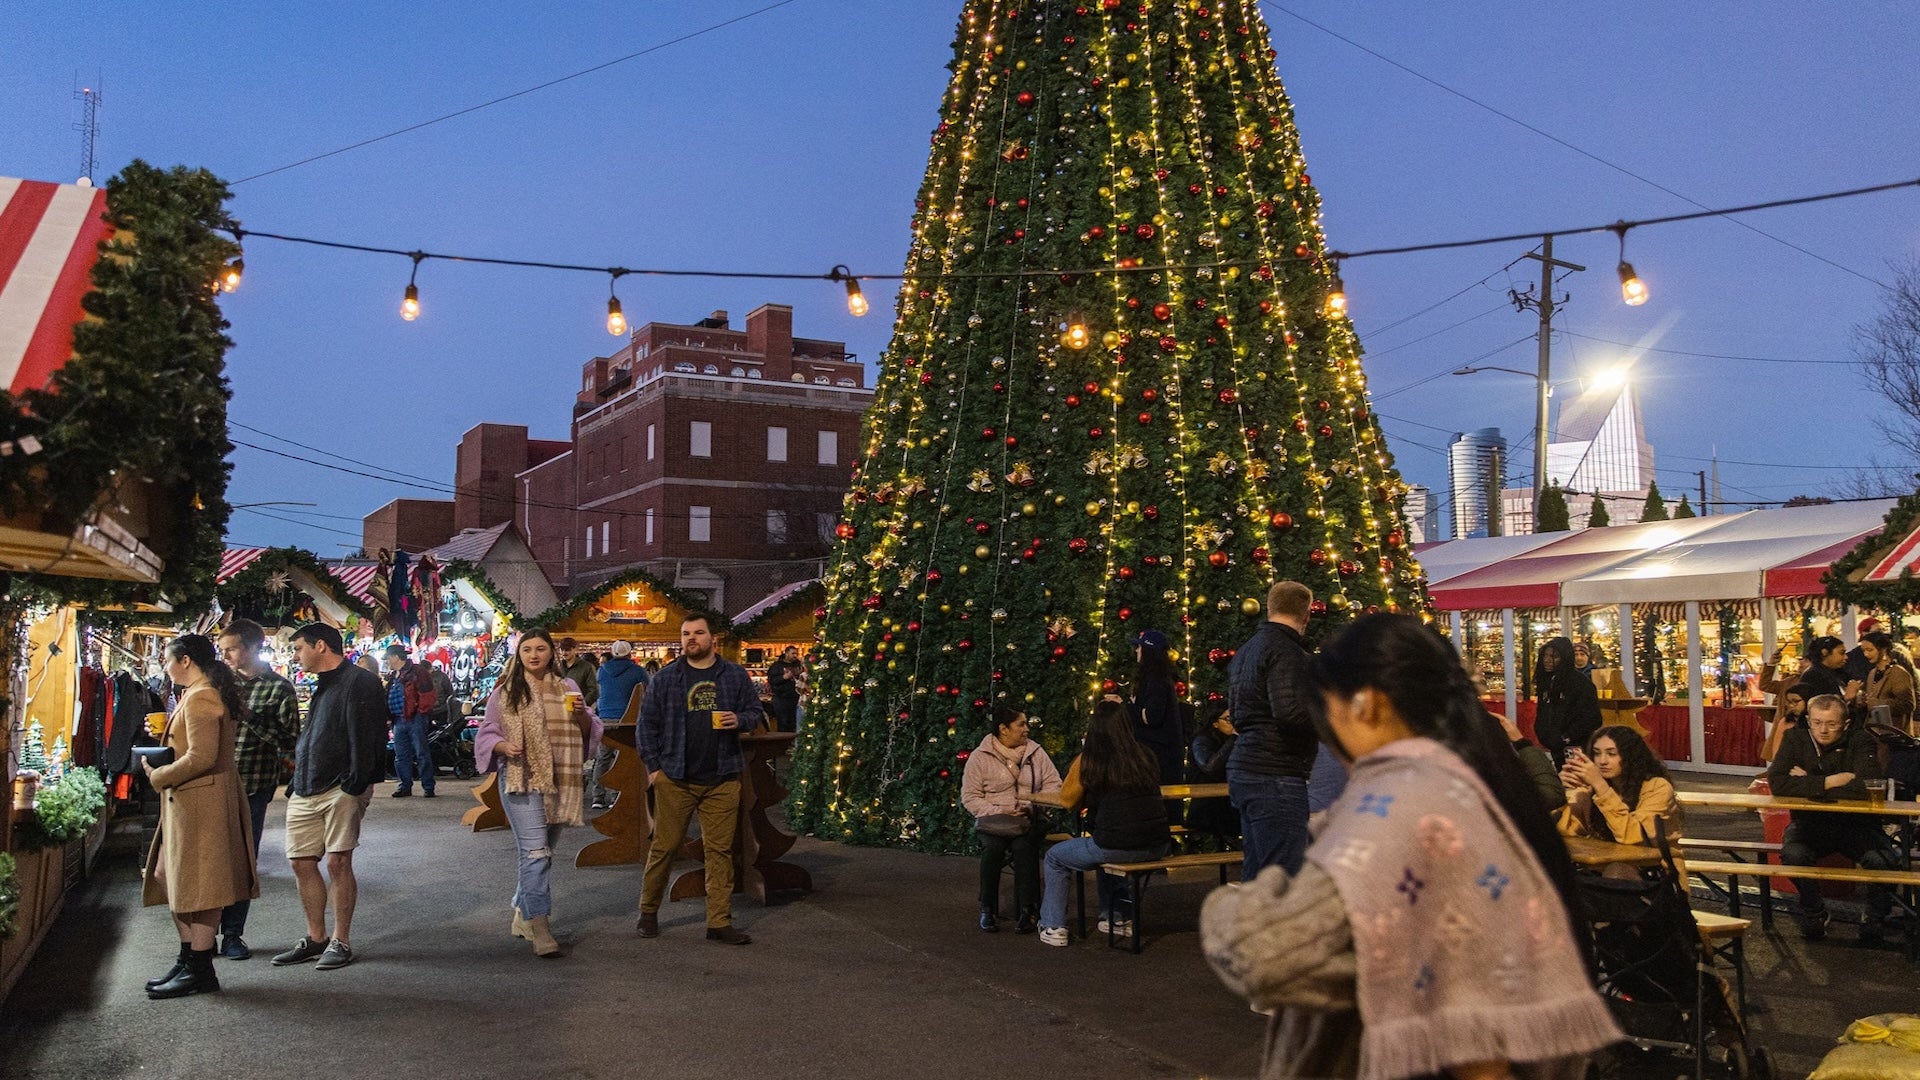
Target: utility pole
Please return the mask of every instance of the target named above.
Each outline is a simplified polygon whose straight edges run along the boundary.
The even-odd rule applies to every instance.
[[[1529,306],[1537,308],[1539,315],[1537,342],[1538,365],[1533,490],[1533,513],[1537,529],[1541,500],[1547,480],[1547,449],[1549,438],[1550,353],[1552,322],[1555,305],[1552,293],[1554,270],[1558,268],[1574,271],[1585,271],[1585,266],[1554,259],[1553,254],[1553,235],[1543,237],[1541,252],[1524,255],[1541,263],[1540,291],[1537,296],[1524,295],[1510,290],[1510,297],[1517,308],[1523,310]]]
[[[1700,516],[1710,516],[1711,511],[1707,498],[1707,489],[1706,474],[1705,470],[1698,470],[1696,474],[1699,486]]]

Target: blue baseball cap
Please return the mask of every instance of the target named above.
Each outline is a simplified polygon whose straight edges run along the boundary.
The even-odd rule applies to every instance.
[[[1135,646],[1149,646],[1164,650],[1168,648],[1169,643],[1166,635],[1157,630],[1149,629],[1136,634],[1132,639],[1131,643]]]

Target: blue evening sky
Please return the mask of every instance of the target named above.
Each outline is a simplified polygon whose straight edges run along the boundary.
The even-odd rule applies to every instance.
[[[959,0],[795,0],[732,26],[439,125],[234,187],[233,213],[250,228],[392,247],[609,265],[818,272],[842,262],[863,273],[898,272],[950,52]],[[102,179],[131,159],[201,165],[232,181],[620,57],[765,6],[770,0],[655,0],[645,3],[253,4],[50,0],[0,14],[0,175],[72,181],[81,160],[74,89],[103,77]],[[1288,0],[1287,9],[1622,168],[1712,207],[1920,177],[1920,7],[1898,2],[1561,5]],[[232,409],[236,438],[312,457],[282,438],[448,485],[459,434],[480,421],[527,423],[536,436],[563,437],[581,362],[614,346],[603,327],[604,278],[431,262],[421,270],[422,317],[411,325],[397,318],[407,261],[253,241],[244,286],[230,297]],[[1355,250],[1682,213],[1693,205],[1456,96],[1264,4],[1334,248]],[[1610,234],[1559,241],[1556,254],[1591,268],[1569,278],[1555,382],[1611,366],[1636,342],[1682,352],[1794,360],[1848,360],[1852,327],[1876,313],[1890,263],[1920,253],[1920,189],[1741,218],[1702,221],[1633,232],[1627,252],[1653,291],[1643,308],[1620,305]],[[1506,305],[1506,288],[1538,278],[1516,245],[1351,261],[1344,270],[1372,384],[1403,472],[1443,493],[1448,432],[1498,425],[1517,447],[1533,425],[1532,382],[1500,372],[1414,383],[1468,361],[1532,369],[1534,316]],[[1880,452],[1873,422],[1885,409],[1852,368],[1647,352],[1636,367],[1664,489],[1678,495],[1717,450],[1729,502],[1827,492]],[[231,501],[317,503],[236,513],[232,541],[298,544],[328,555],[358,546],[358,517],[392,498],[435,493],[238,449]],[[874,313],[856,321],[826,283],[627,278],[619,289],[631,321],[690,322],[722,307],[739,319],[764,301],[794,305],[797,334],[842,340],[871,363],[887,343],[892,289],[873,287]],[[1513,478],[1528,483],[1531,451],[1518,447]]]

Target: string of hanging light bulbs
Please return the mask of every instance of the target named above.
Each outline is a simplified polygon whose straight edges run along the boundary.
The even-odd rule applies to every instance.
[[[905,280],[907,273],[855,274],[843,263],[824,273],[689,270],[592,266],[551,261],[448,254],[358,244],[235,228],[229,230],[238,242],[253,238],[409,258],[412,264],[400,311],[405,321],[416,321],[421,311],[417,278],[421,263],[434,260],[608,275],[610,289],[606,322],[608,333],[624,337],[629,327],[616,291],[619,278],[631,275],[763,280],[819,280],[843,285],[850,314],[863,317],[871,309],[859,282]],[[1472,239],[1324,253],[1331,279],[1324,302],[1329,315],[1346,316],[1349,305],[1339,263],[1350,259],[1439,251],[1612,231],[1619,240],[1618,274],[1624,304],[1637,307],[1647,302],[1651,292],[1625,256],[1626,235],[1628,230],[1855,197],[1920,186],[1920,178],[1750,204],[1598,225],[1524,232]],[[1223,260],[1188,264],[1146,265],[1126,258],[1110,266],[989,271],[932,271],[910,275],[917,280],[932,281],[1152,273],[1208,269],[1247,268],[1279,262],[1312,262],[1317,257],[1287,255],[1272,259]],[[1083,316],[1075,310],[1060,326],[1062,343],[1070,348],[1085,349],[1093,339]],[[240,286],[245,262],[237,257],[224,267],[213,288],[229,294]]]

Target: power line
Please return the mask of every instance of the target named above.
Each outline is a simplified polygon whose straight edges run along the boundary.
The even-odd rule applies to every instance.
[[[1273,0],[1263,0],[1267,6],[1335,38],[1429,84],[1587,158],[1703,210],[1705,205],[1673,189],[1591,152],[1437,80],[1281,5]],[[1744,222],[1734,221],[1740,226],[1853,276],[1885,288],[1885,283]],[[1711,213],[1701,216],[1719,216]]]
[[[230,186],[244,183],[289,170],[419,130],[585,76],[705,35],[795,2],[795,0],[779,0],[760,8],[744,14],[648,47],[635,52],[546,82],[377,136],[232,181]]]
[[[1496,313],[1504,311],[1510,306],[1508,302],[1504,301],[1492,308],[1450,325],[1398,344],[1379,350],[1369,350],[1367,355],[1371,358],[1377,358],[1430,339]]]
[[[1626,343],[1563,330],[1567,336],[1644,352],[1751,362],[1796,365],[1827,365],[1857,367],[1857,362],[1848,360],[1796,359],[1699,352]]]
[[[1493,277],[1510,269],[1521,259],[1515,259],[1502,268],[1494,271],[1445,298],[1411,314],[1369,331],[1369,336],[1375,336],[1387,332],[1445,305],[1475,289],[1482,286]]]
[[[1458,369],[1450,364],[1447,369],[1386,392],[1374,395],[1372,399],[1375,403],[1452,374]],[[1467,366],[1492,357],[1514,346],[1534,339],[1534,335],[1529,333],[1465,362],[1462,366]]]

